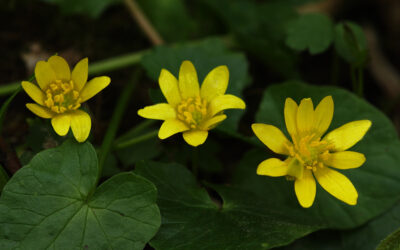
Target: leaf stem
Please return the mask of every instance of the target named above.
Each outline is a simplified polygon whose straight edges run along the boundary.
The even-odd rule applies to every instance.
[[[122,91],[112,116],[111,121],[104,137],[103,142],[100,149],[99,164],[99,176],[101,176],[102,171],[104,164],[111,149],[112,145],[114,139],[120,123],[123,115],[125,111],[131,95],[139,79],[141,70],[134,71],[133,79],[130,83],[126,85]]]
[[[153,131],[152,131],[137,137],[115,144],[114,148],[117,149],[123,149],[141,142],[148,140],[157,136],[158,134],[158,129]]]
[[[353,90],[359,97],[363,97],[363,68],[361,67],[356,67],[352,65],[351,68],[351,75]]]

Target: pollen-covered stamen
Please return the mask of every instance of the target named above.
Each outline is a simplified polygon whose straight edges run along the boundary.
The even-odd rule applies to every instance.
[[[181,101],[181,103],[177,105],[176,109],[177,113],[177,118],[185,123],[191,128],[193,129],[198,128],[199,124],[206,118],[208,114],[207,109],[208,104],[206,100],[202,99],[199,97],[191,97]]]
[[[78,109],[81,105],[81,99],[79,96],[79,92],[74,88],[74,84],[72,80],[68,82],[64,82],[60,80],[56,80],[55,82],[51,83],[45,91],[46,97],[44,102],[46,106],[54,112],[59,113],[63,113],[69,110],[74,110]]]
[[[293,144],[287,144],[286,146],[288,150],[291,157],[296,158],[300,162],[301,166],[307,169],[311,170],[315,172],[320,168],[324,167],[323,161],[327,156],[332,146],[326,141],[322,140],[314,134],[310,134],[299,138],[293,138]]]

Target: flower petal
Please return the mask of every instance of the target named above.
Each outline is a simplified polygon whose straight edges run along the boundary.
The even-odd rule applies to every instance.
[[[185,61],[181,64],[179,74],[179,88],[181,95],[182,98],[185,99],[189,97],[195,97],[199,96],[199,85],[198,80],[197,73],[193,64],[189,61]]]
[[[85,58],[83,59],[77,63],[72,72],[71,78],[73,81],[77,90],[80,91],[84,86],[87,81],[88,77],[88,58]]]
[[[342,151],[346,150],[350,148],[363,138],[366,133],[370,127],[372,123],[368,120],[358,120],[360,121],[355,121],[347,123],[340,127],[332,131],[325,136],[324,139],[333,144],[335,151]]]
[[[333,167],[339,169],[348,169],[357,168],[361,166],[365,161],[366,159],[364,155],[364,154],[356,152],[350,151],[343,151],[341,152],[337,152],[330,154],[329,154],[325,157],[323,157],[323,162],[325,165]]]
[[[218,113],[224,110],[229,109],[245,109],[246,105],[244,101],[238,97],[231,95],[227,94],[229,95],[221,95],[216,97],[210,102],[209,107],[209,108],[211,112],[211,116],[213,116]]]
[[[35,67],[35,77],[38,84],[41,89],[44,90],[46,89],[48,85],[56,80],[56,75],[53,69],[49,63],[44,61],[38,61]]]
[[[274,152],[278,154],[290,155],[288,149],[286,145],[290,145],[291,144],[286,137],[279,128],[275,127],[276,126],[266,124],[256,123],[257,124],[252,124],[252,129],[256,136],[270,149]]]
[[[358,194],[357,191],[351,182],[347,177],[335,170],[326,167],[322,168],[318,168],[318,170],[314,172],[315,177],[321,186],[329,193],[338,199],[350,205],[356,205],[357,203]]]
[[[303,177],[303,178],[295,180],[295,192],[298,200],[301,206],[305,208],[311,207],[315,199],[316,193],[316,183],[311,171],[311,170],[306,169],[308,170],[304,170]]]
[[[57,79],[65,81],[69,81],[71,77],[71,74],[69,66],[65,59],[59,56],[51,56],[48,60],[48,62],[54,71]]]
[[[331,123],[333,117],[334,109],[334,105],[333,100],[331,96],[326,96],[326,97],[322,99],[320,103],[317,106],[315,110],[314,125],[315,128],[319,136],[320,136],[325,133]]]
[[[102,90],[109,85],[111,80],[109,77],[105,76],[100,76],[102,77],[98,77],[94,78],[91,80],[86,84],[85,84],[80,93],[81,102],[84,102],[91,98]]]
[[[37,104],[33,103],[27,103],[26,106],[28,109],[36,115],[40,117],[48,119],[49,118],[51,118],[56,114],[54,113],[48,109]]]
[[[176,112],[174,108],[169,104],[165,103],[159,103],[161,104],[157,104],[145,107],[145,108],[138,110],[138,115],[139,115],[145,118],[150,119],[165,120],[172,119],[176,118]]]
[[[81,110],[75,110],[75,111],[71,113],[71,128],[74,135],[74,136],[78,142],[84,142],[88,137],[90,133],[91,127],[91,119],[89,115],[85,112]]]
[[[257,170],[257,174],[259,175],[263,175],[275,177],[278,177],[287,175],[288,166],[285,162],[280,160],[281,159],[274,158],[270,158],[266,160],[265,160],[258,165]]]
[[[200,91],[201,97],[207,100],[208,101],[210,101],[217,96],[222,95],[224,95],[228,86],[229,78],[229,72],[228,68],[224,65],[222,66],[218,66],[208,73],[201,86],[201,90]]]
[[[297,118],[297,125],[298,133],[301,134],[306,134],[313,130],[314,124],[314,113],[313,104],[311,98],[305,98],[303,99],[302,99],[300,104],[298,108],[297,115],[296,120]]]
[[[297,133],[297,116],[298,106],[296,102],[292,99],[291,98],[287,98],[285,102],[284,110],[284,114],[286,126],[288,132],[293,138]]]
[[[53,127],[53,128],[57,134],[61,136],[65,136],[68,132],[71,124],[71,118],[70,114],[60,114],[55,116],[51,119],[51,123]]]
[[[208,135],[208,131],[195,130],[191,130],[183,133],[183,137],[186,142],[190,145],[196,147],[202,144],[206,141]]]
[[[177,133],[189,130],[188,126],[186,124],[179,120],[175,119],[169,119],[164,121],[160,128],[158,135],[160,139],[165,139]]]
[[[209,130],[213,128],[219,124],[221,122],[227,118],[228,117],[224,114],[220,115],[215,116],[208,120],[203,123],[201,127],[205,130]]]
[[[160,88],[168,103],[172,105],[174,107],[181,102],[181,95],[179,91],[178,85],[178,81],[168,70],[162,69],[159,78],[159,82]]]
[[[24,81],[22,81],[22,86],[25,92],[37,103],[43,106],[44,105],[45,95],[41,89],[34,84],[30,82]]]

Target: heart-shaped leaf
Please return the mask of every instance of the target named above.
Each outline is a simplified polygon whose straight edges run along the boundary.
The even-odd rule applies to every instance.
[[[159,232],[149,244],[157,249],[172,249],[176,250],[187,249],[266,249],[287,244],[317,229],[319,226],[311,226],[298,220],[293,219],[293,216],[283,214],[278,210],[272,210],[256,197],[250,193],[239,189],[219,186],[215,188],[222,198],[223,202],[221,208],[211,200],[206,190],[200,187],[191,173],[181,165],[175,164],[165,164],[153,162],[145,162],[138,165],[135,172],[149,179],[156,185],[159,192],[158,201],[162,216],[162,225]]]
[[[56,148],[44,151],[36,155],[29,164],[17,172],[6,185],[0,199],[0,249],[131,249],[142,249],[145,245],[156,233],[160,224],[160,215],[156,202],[156,189],[152,183],[142,177],[129,173],[123,173],[115,176],[102,183],[96,190],[96,182],[99,172],[96,153],[90,143],[79,144],[71,140]]]

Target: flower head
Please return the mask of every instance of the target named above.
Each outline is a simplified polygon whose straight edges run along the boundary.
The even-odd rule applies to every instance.
[[[362,120],[350,122],[330,132],[321,138],[330,125],[333,116],[334,106],[332,97],[327,95],[318,105],[314,111],[312,100],[308,98],[302,99],[299,106],[290,98],[286,99],[284,110],[285,121],[288,132],[292,139],[291,143],[276,126],[261,124],[253,124],[252,128],[257,137],[269,148],[275,153],[288,156],[284,161],[277,158],[270,158],[260,163],[257,169],[257,174],[276,177],[284,176],[295,181],[295,193],[300,204],[304,207],[309,207],[313,204],[316,193],[316,183],[314,177],[325,190],[338,199],[350,205],[356,205],[358,194],[354,186],[348,178],[332,168],[341,169],[348,169],[360,167],[365,161],[365,156],[361,153],[346,150],[350,148],[363,138],[371,125],[371,120]]]
[[[205,78],[200,89],[196,71],[193,65],[190,61],[185,61],[181,64],[178,81],[168,70],[162,69],[159,78],[159,84],[162,92],[168,103],[162,103],[149,106],[139,110],[138,114],[144,118],[153,119],[164,120],[158,134],[160,139],[164,139],[183,131],[183,137],[186,142],[195,147],[204,143],[208,135],[208,131],[228,117],[222,111],[228,109],[245,109],[245,103],[240,98],[225,93],[228,85],[229,73],[227,66],[220,66],[213,69]]]
[[[36,103],[29,103],[25,106],[35,114],[43,118],[51,119],[51,123],[56,133],[62,136],[66,135],[71,127],[73,134],[77,141],[82,142],[86,140],[90,132],[91,126],[91,120],[89,115],[85,112],[79,109],[82,103],[86,101],[108,86],[110,82],[110,78],[106,76],[97,77],[87,82],[88,74],[88,58],[82,59],[71,72],[68,64],[61,56],[52,56],[47,61],[40,61],[36,64],[35,71],[35,77],[39,86],[27,81],[22,81],[22,86],[25,91]]]

